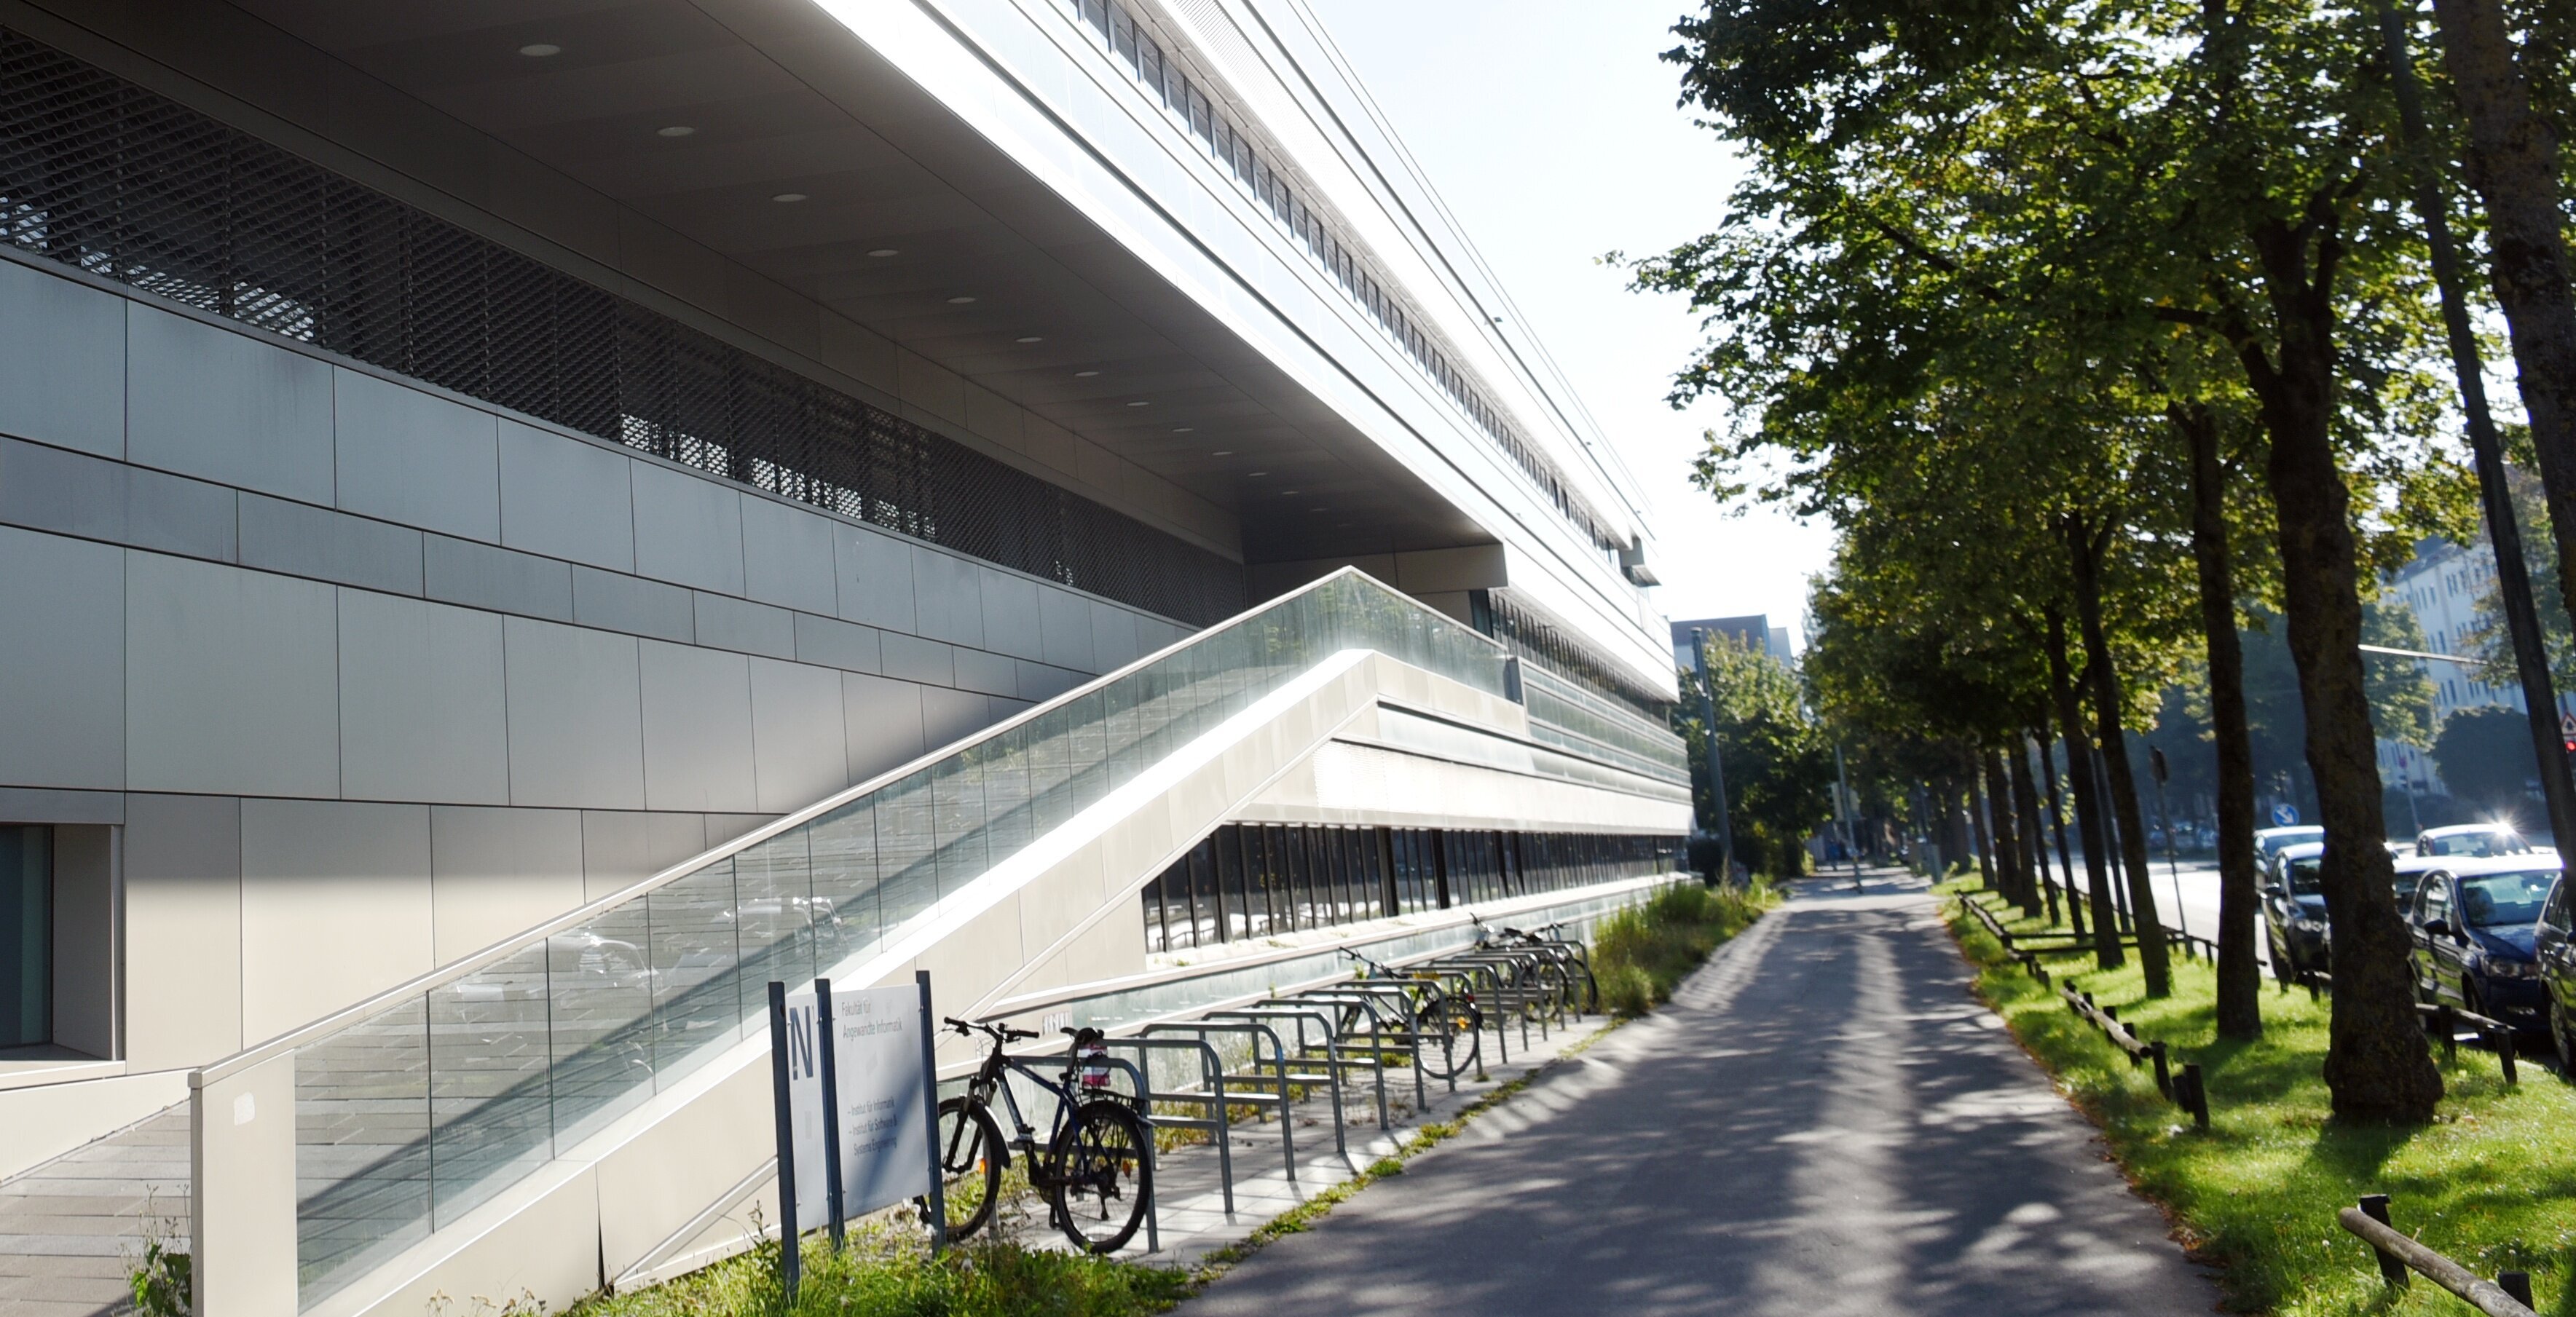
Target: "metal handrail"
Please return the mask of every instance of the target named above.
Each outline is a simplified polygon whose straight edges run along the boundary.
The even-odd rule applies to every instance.
[[[388,1008],[492,966],[609,911],[821,817],[937,763],[954,758],[1069,705],[1185,649],[1349,577],[1359,577],[1462,635],[1473,636],[1500,657],[1507,657],[1499,643],[1352,567],[1346,567],[1267,601],[1012,716],[694,856],[656,874],[494,944],[198,1069],[197,1083],[217,1080],[371,1017]]]

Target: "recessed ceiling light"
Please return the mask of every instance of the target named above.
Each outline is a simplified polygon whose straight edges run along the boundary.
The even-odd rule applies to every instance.
[[[774,202],[783,203],[792,203],[801,202],[809,199],[808,194],[797,192],[783,192],[775,195],[771,198]]]
[[[1132,408],[1139,408],[1152,405],[1146,400],[1135,400],[1127,403],[1126,405]]]
[[[1330,510],[1326,507],[1318,506],[1309,510],[1314,513],[1323,513]]]
[[[956,296],[946,299],[949,304],[956,305],[972,304],[978,299],[973,296]]]
[[[662,137],[669,138],[681,138],[693,135],[696,131],[695,127],[684,125],[672,125],[658,129],[657,134]]]
[[[518,47],[518,53],[525,57],[538,58],[550,57],[561,53],[561,46],[550,43],[532,43]]]
[[[1035,344],[1043,341],[1042,336],[1029,335],[1016,338],[1015,342],[1021,344]]]
[[[1300,493],[1300,491],[1293,489],[1282,491],[1282,497],[1293,497]]]
[[[899,250],[890,248],[881,248],[868,251],[867,255],[874,258],[884,258],[899,255]]]
[[[1264,471],[1256,471],[1247,473],[1247,477],[1254,478],[1263,477],[1270,473]]]
[[[1088,378],[1098,376],[1101,372],[1097,370],[1082,370],[1074,373],[1076,378]]]
[[[1216,450],[1211,453],[1211,456],[1218,457],[1228,457],[1233,455],[1233,450]]]
[[[1172,433],[1179,434],[1185,434],[1193,432],[1194,427],[1182,426],[1173,428]]]

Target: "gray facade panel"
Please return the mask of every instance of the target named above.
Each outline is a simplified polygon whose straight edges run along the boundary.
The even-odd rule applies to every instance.
[[[499,425],[499,466],[501,490],[501,541],[509,547],[625,572],[635,571],[634,522],[629,481],[630,459],[613,451],[505,419]]]
[[[695,813],[657,813],[587,810],[580,813],[584,874],[585,900],[594,901],[699,854],[708,848],[703,816]]]
[[[517,617],[504,618],[511,802],[518,805],[639,810],[645,804],[638,643],[634,638]]]
[[[1085,679],[1082,674],[1042,664],[1019,660],[1015,662],[1017,676],[1017,697],[1034,703],[1050,699],[1081,684]]]
[[[923,724],[922,687],[909,682],[846,672],[842,677],[849,779],[853,784],[911,761],[923,752]]]
[[[748,667],[744,656],[642,640],[642,730],[645,760],[646,808],[657,810],[749,811],[758,809]]]
[[[849,671],[874,673],[882,670],[881,634],[873,628],[825,617],[799,613],[794,616],[795,657],[801,662],[828,666]]]
[[[1094,656],[1097,672],[1105,674],[1128,664],[1141,655],[1138,640],[1138,618],[1121,607],[1094,602],[1092,619]]]
[[[124,824],[127,796],[120,791],[80,790],[16,787],[0,787],[0,817],[17,823]]]
[[[922,694],[925,752],[933,751],[990,724],[993,719],[990,700],[985,694],[924,686]]]
[[[740,597],[745,591],[742,499],[737,490],[717,481],[643,462],[631,462],[637,574]]]
[[[0,783],[115,790],[124,787],[124,552],[112,546],[0,527],[0,709]]]
[[[810,805],[849,785],[842,673],[827,669],[757,658],[749,660],[756,766],[757,810],[781,814]]]
[[[60,449],[0,437],[0,523],[224,561],[235,557],[236,495],[231,489]]]
[[[490,610],[570,622],[575,615],[571,567],[563,562],[434,534],[424,536],[424,593],[431,598]]]
[[[796,644],[793,615],[786,611],[724,595],[700,591],[694,593],[695,641],[699,645],[782,658],[794,658]]]
[[[837,526],[834,537],[840,617],[892,632],[913,632],[916,628],[911,544],[899,538],[862,527]]]
[[[1093,601],[1067,591],[1049,586],[1039,586],[1038,613],[1042,644],[1041,658],[1046,663],[1080,671],[1096,671],[1092,619]]]
[[[128,310],[129,343],[127,456],[132,462],[325,506],[334,504],[331,365],[287,349],[135,303]]]
[[[126,556],[127,783],[136,790],[328,797],[339,791],[336,591],[327,584],[134,551]]]
[[[420,531],[252,493],[239,495],[239,547],[241,565],[399,594],[419,595],[422,590],[423,536]]]
[[[696,631],[691,590],[586,566],[574,565],[571,570],[574,621],[578,624],[690,644]]]
[[[913,546],[913,590],[917,623],[913,630],[923,637],[980,648],[984,645],[980,578],[983,571],[975,564],[925,546]]]
[[[1044,647],[1037,582],[995,569],[978,567],[981,590],[983,648],[1024,659],[1044,659]]]
[[[745,593],[755,600],[828,617],[838,612],[833,521],[750,493],[740,494]]]
[[[490,613],[346,589],[339,599],[342,781],[344,796],[360,799],[498,804],[509,801],[509,746],[504,680],[503,618]]]
[[[345,510],[484,542],[500,540],[498,419],[492,414],[360,372],[335,369],[334,398],[338,505]]]
[[[960,688],[994,695],[1015,696],[1019,690],[1015,660],[1007,656],[972,649],[958,648],[953,651],[953,663],[956,685]]]
[[[951,647],[939,642],[890,631],[881,635],[881,649],[884,674],[908,681],[950,687],[956,680]]]
[[[0,432],[111,457],[123,457],[125,448],[126,299],[11,262],[0,261]]]

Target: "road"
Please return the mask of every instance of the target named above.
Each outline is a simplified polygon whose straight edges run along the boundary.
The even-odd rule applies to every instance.
[[[1309,1231],[1273,1242],[1182,1309],[1193,1317],[1342,1317],[1346,1314],[1716,1314],[1970,1317],[2211,1312],[2217,1291],[2169,1238],[2162,1215],[2130,1192],[2086,1123],[1968,991],[1969,975],[1920,883],[1879,875],[1855,898],[1844,881],[1819,881],[1725,949],[1657,1015],[1617,1030],[1442,1146],[1343,1204]]]

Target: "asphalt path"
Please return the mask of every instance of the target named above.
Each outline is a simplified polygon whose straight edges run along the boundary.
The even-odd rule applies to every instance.
[[[2206,1274],[2185,1259],[2158,1210],[2131,1193],[2086,1123],[1968,991],[1969,975],[1921,882],[1875,873],[1860,897],[1843,880],[1806,882],[1797,898],[1718,953],[1663,1012],[1615,1031],[1446,1143],[1341,1205],[1310,1230],[1271,1243],[1182,1309],[1193,1317],[1295,1317],[1354,1314],[1849,1314],[1853,1317],[2207,1313],[2218,1297]]]

